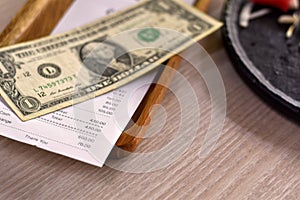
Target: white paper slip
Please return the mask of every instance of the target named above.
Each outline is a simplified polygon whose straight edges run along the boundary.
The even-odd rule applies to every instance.
[[[0,97],[0,135],[25,143],[30,144],[49,151],[63,155],[97,166],[103,166],[109,154],[131,118],[149,88],[149,83],[151,83],[158,72],[152,72],[116,90],[85,102],[50,114],[27,122],[22,122],[7,106]],[[90,22],[118,10],[123,9],[137,2],[133,0],[76,0],[62,19],[52,34],[63,32]],[[90,153],[89,149],[93,146],[93,144],[102,145],[98,147],[101,151],[94,153]],[[122,109],[121,115],[113,115],[117,112]],[[186,2],[193,3],[190,0]]]

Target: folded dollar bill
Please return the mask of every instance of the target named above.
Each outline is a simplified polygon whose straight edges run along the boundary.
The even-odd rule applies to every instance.
[[[175,54],[180,52],[195,42],[217,30],[221,27],[221,23],[177,0],[149,0],[123,11],[107,17],[83,27],[78,28],[69,32],[0,49],[0,93],[3,98],[16,114],[24,121],[44,115],[105,93],[123,85],[141,76],[155,68]]]

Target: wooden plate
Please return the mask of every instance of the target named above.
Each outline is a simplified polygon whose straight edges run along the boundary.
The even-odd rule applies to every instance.
[[[231,0],[227,2],[223,15],[224,25],[222,32],[226,48],[231,59],[237,71],[253,90],[276,109],[299,121],[300,117],[300,66],[299,31],[291,39],[287,39],[285,35],[290,25],[284,25],[277,22],[280,15],[292,13],[283,13],[276,9],[271,8],[271,13],[257,19],[251,20],[247,28],[242,28],[239,24],[239,16],[242,8],[248,0]],[[263,8],[255,5],[254,11]]]

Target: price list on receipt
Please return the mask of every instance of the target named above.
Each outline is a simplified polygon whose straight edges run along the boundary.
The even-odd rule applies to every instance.
[[[158,73],[154,71],[116,90],[103,95],[65,109],[60,110],[42,117],[25,122],[23,122],[14,114],[0,97],[0,135],[25,143],[56,153],[63,155],[97,166],[103,166],[109,154],[123,131],[149,88],[149,82],[150,84]],[[53,34],[64,32],[76,27],[80,26],[135,4],[138,1],[130,0],[112,0],[108,1],[104,0],[76,0],[62,19],[53,32]],[[97,155],[92,154],[89,150],[93,145],[101,145],[97,147],[100,151],[96,152]],[[114,113],[118,111],[121,107],[125,114],[116,118]],[[193,1],[186,1],[191,5]]]

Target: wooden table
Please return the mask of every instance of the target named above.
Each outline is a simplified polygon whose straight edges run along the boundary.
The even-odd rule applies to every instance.
[[[268,106],[249,89],[235,72],[227,56],[222,43],[220,33],[216,33],[204,41],[202,43],[216,63],[222,75],[227,95],[227,115],[223,131],[214,149],[206,158],[200,159],[198,155],[207,130],[211,115],[210,106],[210,98],[205,85],[201,78],[195,74],[187,64],[183,64],[180,70],[195,87],[195,91],[200,101],[201,117],[201,127],[191,146],[180,158],[166,168],[150,173],[135,174],[122,172],[108,167],[98,168],[1,137],[0,138],[0,199],[140,199],[263,199],[300,199],[300,127],[286,119]],[[162,104],[171,118],[163,129],[163,133],[156,137],[145,139],[137,152],[153,151],[162,147],[174,137],[173,131],[176,126],[176,102],[173,95],[169,93]],[[2,0],[0,4],[0,28],[4,27],[5,25],[23,4],[26,0]],[[211,5],[210,13],[218,18],[222,7],[221,1],[215,0]]]

